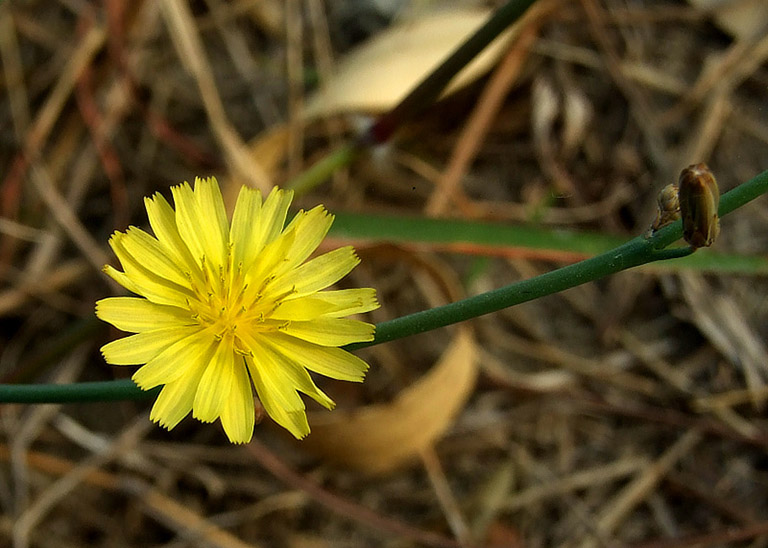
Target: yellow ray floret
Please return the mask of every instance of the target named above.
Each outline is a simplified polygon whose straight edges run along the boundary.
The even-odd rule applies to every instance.
[[[174,208],[159,193],[144,200],[154,236],[134,226],[113,235],[109,242],[124,270],[106,266],[105,273],[138,296],[105,298],[96,303],[96,314],[101,319],[132,335],[108,343],[101,349],[106,361],[114,365],[141,365],[132,378],[144,390],[162,386],[149,418],[171,430],[189,413],[204,423],[219,419],[228,438],[236,444],[251,440],[255,423],[254,389],[268,416],[300,439],[310,433],[301,392],[331,410],[335,403],[315,385],[308,371],[347,381],[363,381],[368,364],[339,347],[351,343],[374,340],[374,325],[345,317],[379,308],[374,289],[328,290],[360,262],[352,247],[344,247],[312,258],[334,220],[322,206],[299,212],[285,225],[293,193],[275,189],[263,200],[259,191],[242,187],[229,225],[218,183],[212,179],[196,179],[194,187],[186,183],[173,187]]]

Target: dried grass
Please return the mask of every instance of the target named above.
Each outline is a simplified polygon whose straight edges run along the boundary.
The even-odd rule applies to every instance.
[[[265,423],[249,447],[230,447],[217,427],[187,420],[169,435],[148,423],[143,402],[46,406],[4,406],[0,411],[0,545],[31,546],[472,546],[768,546],[768,426],[765,419],[768,316],[768,287],[763,279],[630,272],[471,322],[482,363],[479,384],[465,409],[440,443],[393,471],[376,477],[315,458]],[[4,382],[65,382],[127,375],[104,365],[96,349],[111,335],[91,329],[93,300],[115,292],[98,271],[109,255],[105,242],[112,229],[145,222],[140,197],[199,174],[229,175],[263,188],[283,181],[338,143],[339,125],[297,124],[307,66],[326,78],[337,45],[349,42],[355,29],[337,19],[343,11],[317,1],[207,2],[31,1],[0,4],[0,118],[2,126],[0,201],[0,378]],[[307,206],[321,201],[331,210],[380,211],[561,224],[629,235],[641,233],[651,223],[656,192],[689,163],[707,161],[725,190],[768,167],[767,37],[731,39],[696,9],[675,0],[556,2],[511,49],[492,75],[435,107],[404,131],[389,149],[360,160],[345,174],[301,200]],[[392,397],[436,360],[447,344],[441,331],[366,350],[374,369],[363,393],[334,384],[332,394],[349,407]],[[417,261],[430,262],[433,252],[425,248],[397,266],[370,249],[354,283],[378,287],[384,307],[374,318],[379,321],[427,306],[433,298],[423,284],[411,283]],[[557,267],[531,258],[478,260],[457,255],[441,257],[472,294]],[[742,253],[766,253],[768,206],[761,200],[724,219],[718,249]],[[290,161],[261,163],[245,143],[283,121],[290,120]]]

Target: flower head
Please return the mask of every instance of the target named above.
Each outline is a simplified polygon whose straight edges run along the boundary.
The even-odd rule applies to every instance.
[[[310,433],[301,391],[331,410],[335,403],[315,385],[307,370],[341,380],[362,381],[368,364],[338,346],[373,339],[374,325],[343,317],[379,308],[374,289],[324,290],[348,274],[360,262],[350,245],[309,259],[329,230],[334,218],[321,206],[299,213],[284,227],[292,192],[274,189],[263,202],[260,192],[244,187],[240,191],[230,227],[217,181],[212,179],[196,179],[193,190],[187,182],[172,188],[175,210],[159,193],[144,201],[155,237],[136,227],[114,233],[109,242],[125,272],[106,265],[105,273],[139,297],[111,297],[96,302],[96,316],[133,335],[107,343],[101,350],[107,363],[118,365],[141,365],[132,378],[143,391],[164,385],[151,411],[151,419],[170,430],[189,413],[205,423],[220,418],[225,433],[233,443],[246,443],[252,438],[255,418],[252,385],[269,416],[299,439]]]

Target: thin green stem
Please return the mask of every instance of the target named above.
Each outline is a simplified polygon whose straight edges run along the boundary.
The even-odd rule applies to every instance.
[[[690,253],[689,248],[666,250],[654,249],[655,240],[638,237],[610,251],[594,257],[535,277],[455,302],[391,320],[377,325],[374,342],[351,345],[347,349],[354,349],[382,343],[461,322],[565,290],[629,268]]]
[[[442,306],[422,311],[378,324],[374,341],[348,346],[350,350],[382,343],[453,324],[571,288],[629,268],[656,261],[687,255],[693,251],[689,248],[663,249],[682,237],[682,222],[678,221],[663,228],[649,238],[637,237],[618,247],[599,255],[526,280]],[[719,215],[724,216],[768,191],[768,170],[725,194],[720,199]]]
[[[374,341],[348,346],[348,350],[379,344],[457,323],[564,290],[633,267],[690,253],[690,248],[664,249],[682,236],[682,224],[678,221],[660,230],[650,238],[637,237],[610,251],[586,260],[546,273],[542,275],[459,301],[378,324]],[[156,391],[143,392],[128,379],[95,383],[77,383],[65,385],[0,385],[0,403],[52,403],[118,400],[148,398],[154,396]],[[723,195],[720,202],[719,215],[724,216],[768,191],[768,170]]]
[[[344,144],[339,147],[313,165],[308,169],[286,183],[285,188],[293,190],[298,194],[303,194],[318,186],[328,179],[341,168],[350,165],[354,160],[363,150],[359,145]]]
[[[144,399],[157,396],[160,391],[160,387],[147,391],[142,391],[131,379],[119,379],[119,380],[62,384],[36,384],[14,385],[0,385],[0,403],[53,403],[96,402]]]

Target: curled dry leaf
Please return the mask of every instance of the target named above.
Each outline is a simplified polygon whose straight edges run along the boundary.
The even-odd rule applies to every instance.
[[[305,118],[311,118],[345,112],[380,112],[392,108],[417,84],[458,46],[487,20],[491,12],[486,10],[454,9],[399,23],[380,33],[347,55],[338,65],[334,75],[319,92],[308,100],[305,111]],[[513,26],[475,58],[473,62],[454,78],[445,94],[466,85],[487,71],[498,58],[505,44],[517,27]]]
[[[311,435],[301,442],[301,446],[316,454],[333,461],[372,473],[382,473],[394,468],[440,438],[463,407],[474,387],[477,373],[477,350],[470,329],[461,325],[456,331],[454,339],[431,370],[401,393],[390,403],[373,405],[354,410],[336,410],[331,413],[315,414],[310,415]]]

